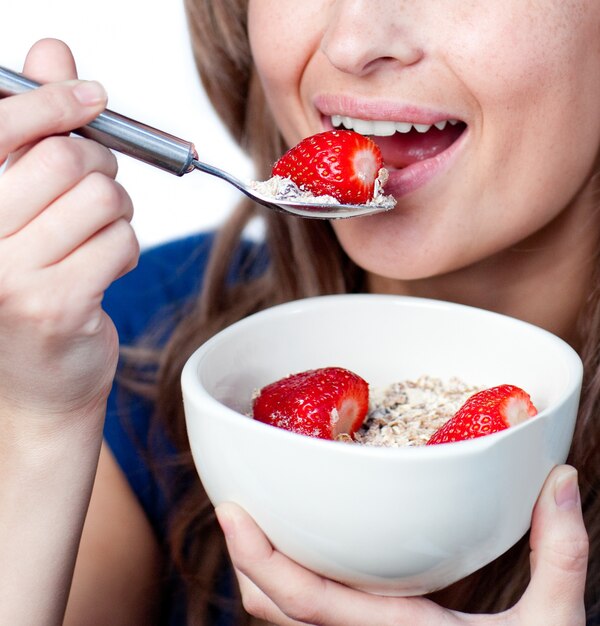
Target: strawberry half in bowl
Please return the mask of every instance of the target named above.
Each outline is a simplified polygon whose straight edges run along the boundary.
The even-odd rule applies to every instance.
[[[574,350],[559,338],[539,328],[505,316],[457,304],[409,297],[374,295],[341,295],[305,299],[274,307],[240,321],[213,337],[189,358],[181,377],[189,440],[199,476],[213,504],[232,500],[247,510],[279,550],[311,570],[354,587],[385,595],[418,595],[440,589],[464,577],[501,555],[527,532],[536,499],[551,468],[567,458],[577,413],[583,365]],[[410,447],[383,447],[329,439],[290,430],[252,418],[252,406],[259,390],[294,373],[335,367],[352,371],[373,389],[426,375],[446,380],[457,377],[479,388],[515,386],[526,391],[537,409],[501,431],[469,440]]]

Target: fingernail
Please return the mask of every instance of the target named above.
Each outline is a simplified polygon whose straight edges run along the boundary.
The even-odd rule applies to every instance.
[[[80,103],[86,106],[96,105],[107,100],[107,94],[103,86],[99,83],[95,81],[81,81],[73,88],[73,93]]]
[[[554,493],[555,502],[558,508],[564,510],[569,510],[578,505],[579,501],[578,476],[577,470],[571,469],[558,478],[555,484]]]

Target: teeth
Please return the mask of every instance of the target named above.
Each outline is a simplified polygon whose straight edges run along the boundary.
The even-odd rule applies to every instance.
[[[431,125],[415,124],[414,123],[414,128],[420,133],[426,133],[431,127]]]
[[[376,120],[366,120],[339,115],[331,115],[331,122],[334,127],[344,127],[364,135],[385,136],[392,136],[395,132],[404,133],[409,133],[413,128],[419,133],[426,133],[434,126],[439,130],[444,130],[447,124],[455,125],[460,122],[455,119],[442,120],[433,124],[420,124],[408,122],[399,122]]]
[[[376,121],[372,122],[371,121],[372,131],[370,134],[377,136],[389,136],[393,135],[396,131],[396,126],[395,122],[391,121]],[[360,130],[356,132],[361,132]]]
[[[409,123],[405,122],[397,122],[395,123],[396,129],[397,131],[401,133],[407,133],[411,131],[413,125]]]

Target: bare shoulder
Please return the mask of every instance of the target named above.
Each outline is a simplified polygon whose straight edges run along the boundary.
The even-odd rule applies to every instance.
[[[64,624],[68,626],[132,626],[153,624],[158,611],[160,591],[161,558],[159,547],[151,527],[139,503],[106,443],[103,443],[97,474],[82,537]]]

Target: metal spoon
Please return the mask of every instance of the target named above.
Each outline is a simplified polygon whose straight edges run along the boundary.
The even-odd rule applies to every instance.
[[[362,216],[388,210],[391,206],[339,204],[304,202],[291,199],[280,200],[260,193],[251,187],[251,181],[245,182],[223,170],[198,160],[198,156],[194,144],[111,111],[106,110],[89,124],[73,131],[74,133],[93,140],[107,147],[179,176],[186,174],[196,169],[226,181],[257,202],[273,210],[310,218],[331,219]],[[22,75],[0,66],[0,97],[12,96],[37,88],[40,84],[26,78]]]

